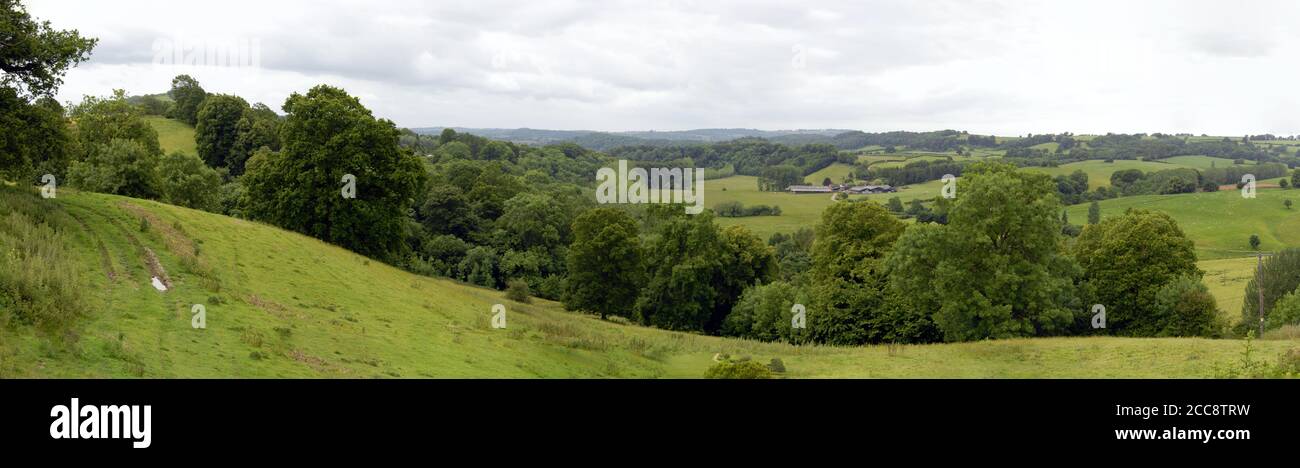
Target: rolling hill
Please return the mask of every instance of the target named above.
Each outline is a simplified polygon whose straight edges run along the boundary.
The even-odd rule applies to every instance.
[[[1195,242],[1198,257],[1203,260],[1248,256],[1252,255],[1248,241],[1251,234],[1258,234],[1262,242],[1260,248],[1264,251],[1300,245],[1300,207],[1286,208],[1283,200],[1292,199],[1294,203],[1300,203],[1300,190],[1260,189],[1254,199],[1242,199],[1241,192],[1234,190],[1168,195],[1148,195],[1116,198],[1099,202],[1102,218],[1118,215],[1130,208],[1145,209],[1167,213],[1174,218],[1187,236]],[[1069,218],[1077,224],[1087,219],[1088,203],[1068,207]]]
[[[183,122],[159,116],[146,116],[145,120],[157,131],[160,145],[164,152],[169,154],[174,151],[178,151],[188,154],[198,155],[195,139],[195,131],[193,127]]]
[[[0,187],[0,209],[16,219],[40,219],[59,227],[90,307],[58,346],[23,327],[0,329],[0,376],[16,377],[700,377],[718,352],[762,359],[781,358],[792,377],[1207,377],[1216,365],[1234,360],[1242,347],[1239,341],[1195,339],[1053,338],[910,346],[825,347],[762,343],[657,330],[564,311],[560,304],[539,300],[529,305],[505,301],[500,292],[414,275],[317,240],[256,223],[149,201],[61,189],[56,200],[39,200],[32,191]],[[507,305],[508,328],[491,328],[491,307],[498,303]],[[1293,340],[1258,342],[1259,350],[1274,355],[1297,344]],[[191,328],[194,305],[205,306],[206,329]],[[150,287],[150,277],[162,275],[171,286],[165,293]]]

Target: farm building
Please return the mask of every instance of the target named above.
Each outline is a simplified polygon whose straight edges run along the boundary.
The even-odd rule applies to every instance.
[[[832,193],[833,189],[828,186],[795,185],[787,187],[786,191],[797,194],[808,193]]]

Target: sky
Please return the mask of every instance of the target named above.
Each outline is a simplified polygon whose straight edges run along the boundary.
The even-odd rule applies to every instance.
[[[869,131],[958,129],[985,134],[1153,132],[1223,135],[1300,133],[1300,8],[1295,1],[903,1],[606,0],[458,1],[157,1],[27,0],[32,16],[101,39],[91,59],[68,73],[58,96],[61,101],[79,101],[83,95],[109,95],[116,87],[137,95],[167,91],[173,75],[195,76],[209,92],[235,94],[279,111],[286,97],[321,83],[343,87],[379,116],[404,127],[526,128],[606,131],[717,128],[800,129],[833,128]]]

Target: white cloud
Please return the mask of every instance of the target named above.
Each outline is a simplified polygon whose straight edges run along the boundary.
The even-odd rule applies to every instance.
[[[405,126],[518,127],[603,130],[678,129],[706,127],[912,129],[954,128],[1003,134],[1064,131],[1089,132],[1300,133],[1300,97],[1289,91],[1300,62],[1287,59],[1300,50],[1300,39],[1290,23],[1300,6],[1284,1],[1252,3],[1249,9],[1220,3],[1165,0],[1145,2],[913,1],[580,1],[576,0],[443,2],[395,1],[234,1],[230,2],[31,0],[28,7],[36,16],[102,39],[91,61],[70,72],[59,97],[67,101],[121,87],[136,93],[164,91],[175,73],[190,73],[212,91],[237,94],[278,108],[288,95],[321,83],[344,86],[378,114]],[[260,70],[152,65],[153,42],[177,38],[212,41],[256,39],[261,45]]]

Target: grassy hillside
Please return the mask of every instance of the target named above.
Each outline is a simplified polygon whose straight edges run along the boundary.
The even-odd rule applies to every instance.
[[[497,291],[413,275],[316,240],[260,224],[142,200],[61,190],[58,199],[37,212],[74,218],[67,242],[90,304],[86,317],[67,336],[68,347],[54,346],[25,327],[0,328],[0,377],[700,377],[718,352],[784,361],[789,377],[1203,377],[1237,357],[1243,345],[1233,340],[1086,338],[1029,339],[921,346],[805,347],[698,336],[605,321],[564,311],[558,304],[540,300],[531,306],[505,301]],[[490,328],[491,307],[498,302],[508,306],[508,328]],[[1281,340],[1259,343],[1266,356],[1274,356],[1298,342]],[[191,329],[192,305],[206,306],[207,329]],[[173,285],[162,293],[149,286],[150,276],[161,274]]]
[[[1170,195],[1151,195],[1116,198],[1100,202],[1102,217],[1118,215],[1130,208],[1147,209],[1168,213],[1176,220],[1187,236],[1195,242],[1199,258],[1203,260],[1246,256],[1251,255],[1248,239],[1253,234],[1260,235],[1262,251],[1300,245],[1300,190],[1260,189],[1255,199],[1244,199],[1238,190]],[[1079,223],[1087,219],[1087,203],[1068,207],[1069,218]],[[1298,205],[1288,210],[1282,202],[1289,198]]]
[[[158,116],[147,116],[145,118],[157,132],[159,137],[159,142],[164,152],[169,154],[174,151],[197,155],[194,128],[183,122]]]
[[[828,177],[835,183],[843,183],[848,174],[855,168],[851,165],[842,163],[835,163],[805,177],[805,182],[810,184],[821,185],[824,179]]]

